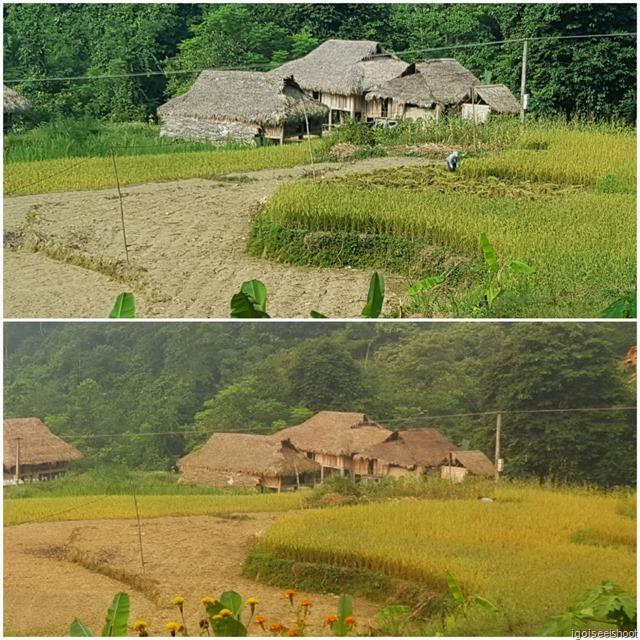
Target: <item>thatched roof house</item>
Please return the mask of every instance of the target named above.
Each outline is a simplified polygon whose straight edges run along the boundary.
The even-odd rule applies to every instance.
[[[311,133],[321,133],[322,123],[327,113],[327,108],[305,94],[291,77],[280,77],[260,72],[204,70],[186,93],[172,99],[158,108],[158,114],[163,123],[162,133],[170,137],[190,139],[209,140],[218,143],[223,143],[230,139],[240,140],[253,145],[258,138],[274,139],[282,143],[286,138],[298,137],[306,133],[305,115],[308,120]]]
[[[457,452],[459,448],[447,438],[434,428],[399,431],[393,432],[385,441],[365,449],[355,456],[357,461],[361,461],[367,465],[367,475],[378,476],[400,476],[424,473],[428,470],[438,468],[442,463],[443,458],[453,451]]]
[[[450,456],[443,457],[441,461],[441,477],[459,482],[463,480],[466,475],[471,475],[489,477],[495,476],[495,466],[483,452],[478,450],[472,450],[468,451],[458,451],[452,452]]]
[[[12,123],[12,115],[30,110],[32,107],[32,103],[14,90],[3,84],[3,129],[5,132],[10,130]]]
[[[473,120],[475,116],[476,122],[485,122],[489,114],[506,115],[517,115],[520,111],[520,104],[505,84],[496,84],[494,85],[478,85],[469,90],[462,101],[461,113],[463,118],[469,119]]]
[[[9,114],[26,111],[32,108],[32,103],[14,90],[3,84],[3,111],[5,114]]]
[[[279,490],[283,488],[311,484],[320,470],[319,464],[301,454],[289,443],[276,436],[269,436],[246,434],[215,433],[202,448],[187,455],[178,461],[177,465],[181,472],[181,480],[188,483],[222,487],[251,487],[262,486]]]
[[[347,115],[355,118],[361,116],[365,111],[364,94],[371,88],[399,76],[410,66],[393,55],[386,52],[378,42],[371,41],[337,40],[328,40],[302,58],[287,63],[269,73],[278,77],[291,74],[302,89],[310,93],[317,99],[330,108],[330,124]]]
[[[74,447],[55,435],[37,418],[4,419],[3,428],[3,476],[5,480],[15,480],[17,474],[21,481],[52,480],[66,473],[69,462],[82,459],[83,455]]]
[[[322,465],[322,478],[336,471],[344,475],[355,474],[353,455],[385,440],[392,432],[361,413],[326,411],[321,411],[302,424],[281,430],[276,435],[291,442],[298,450]]]
[[[478,79],[455,59],[447,58],[417,62],[406,70],[402,76],[371,88],[366,97],[368,117],[373,118],[383,117],[416,119],[421,118],[438,118],[441,113],[459,105],[469,93],[471,87],[481,83]]]

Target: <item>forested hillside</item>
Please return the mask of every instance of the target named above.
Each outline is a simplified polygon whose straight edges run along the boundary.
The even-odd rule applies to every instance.
[[[462,446],[482,449],[493,458],[495,415],[434,418],[444,415],[502,411],[634,406],[635,390],[622,361],[635,340],[634,324],[556,323],[414,323],[410,324],[316,323],[234,324],[227,323],[45,324],[5,323],[5,363],[4,418],[38,416],[56,433],[68,439],[88,457],[84,464],[123,464],[142,469],[169,469],[179,457],[217,431],[267,433],[301,422],[320,409],[362,411],[390,428],[436,427]],[[635,483],[635,410],[610,412],[519,414],[504,414],[502,448],[509,475],[593,482],[604,485]]]
[[[36,108],[27,116],[35,122],[58,117],[91,117],[118,122],[144,119],[168,98],[186,89],[202,68],[233,68],[267,70],[304,54],[329,38],[377,40],[408,62],[433,57],[456,57],[479,77],[491,82],[505,83],[519,96],[522,41],[483,47],[486,43],[529,38],[528,86],[532,113],[576,115],[600,118],[618,117],[635,122],[636,106],[636,36],[556,40],[553,36],[574,36],[636,32],[636,5],[619,3],[595,4],[211,4],[36,4],[4,4],[4,81],[46,79],[40,82],[21,82],[10,85],[31,100]],[[64,79],[87,76],[101,79],[70,80]]]

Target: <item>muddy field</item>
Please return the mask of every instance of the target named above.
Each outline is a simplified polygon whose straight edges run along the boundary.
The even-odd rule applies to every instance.
[[[200,604],[202,596],[219,597],[225,590],[236,590],[245,597],[257,597],[261,603],[256,610],[273,622],[294,625],[294,613],[282,590],[243,578],[240,574],[247,548],[280,514],[259,513],[232,519],[206,516],[190,517],[168,517],[142,521],[142,533],[145,573],[142,577],[137,523],[131,520],[79,521],[23,524],[4,528],[4,635],[68,636],[70,624],[76,616],[80,618],[99,636],[108,606],[117,592],[125,591],[130,594],[132,606],[130,623],[141,618],[151,623],[150,635],[165,635],[164,626],[169,621],[180,622],[178,609],[171,604],[176,594],[186,597],[185,616],[190,635],[197,636],[198,623],[204,610]],[[322,620],[336,609],[338,596],[303,593],[314,603],[308,618],[310,635],[324,635]],[[365,631],[378,607],[361,599],[354,598],[354,612],[358,618],[360,631]],[[113,572],[124,571],[138,580],[137,588],[101,573],[94,568],[101,565]],[[250,635],[266,635],[253,624]]]
[[[256,278],[266,283],[269,292],[268,309],[273,318],[308,317],[312,309],[333,317],[357,317],[365,303],[371,271],[293,267],[245,255],[244,243],[259,202],[272,195],[279,185],[309,175],[309,167],[263,171],[232,177],[231,181],[199,180],[146,184],[122,189],[129,256],[136,284],[130,287],[105,274],[110,265],[125,260],[118,199],[115,190],[52,193],[4,198],[4,318],[106,318],[119,291],[135,291],[139,317],[174,318],[202,318],[229,317],[229,301],[244,281]],[[389,157],[341,165],[318,165],[318,171],[331,175],[381,168],[429,163],[426,159]],[[387,308],[397,303],[409,284],[400,278],[386,274]],[[50,258],[41,248],[47,246],[49,255],[66,255],[80,260],[81,267]],[[40,250],[34,253],[27,250],[34,238],[40,242]]]

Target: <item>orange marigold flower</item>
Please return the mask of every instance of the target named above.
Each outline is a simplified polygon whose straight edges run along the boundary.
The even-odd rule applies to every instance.
[[[357,624],[357,622],[355,616],[349,616],[345,618],[344,622],[345,624],[353,626]]]
[[[269,626],[269,631],[273,633],[281,632],[284,628],[282,624],[280,623],[274,623]]]
[[[304,627],[308,624],[307,623],[305,618],[298,618],[296,622],[296,625],[300,627]]]
[[[300,601],[299,606],[302,607],[309,607],[313,606],[313,604],[309,599],[305,598],[304,598]]]
[[[338,616],[332,613],[328,615],[325,619],[324,624],[326,625],[330,625],[338,621]]]
[[[267,621],[266,617],[262,615],[257,615],[254,621],[255,626],[256,625],[263,626]]]
[[[284,592],[284,598],[291,599],[297,595],[298,595],[298,592],[292,589],[286,589]]]
[[[287,635],[292,637],[296,636],[300,636],[299,635],[298,631],[294,628],[288,630],[288,634]]]
[[[211,606],[214,604],[215,600],[213,598],[206,596],[208,597],[203,597],[201,600],[202,605],[204,605],[206,607]]]

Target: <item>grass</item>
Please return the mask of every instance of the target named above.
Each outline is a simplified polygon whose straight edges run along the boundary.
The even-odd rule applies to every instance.
[[[587,589],[609,578],[634,593],[636,582],[636,521],[618,513],[619,496],[595,492],[547,490],[531,486],[503,485],[495,490],[497,501],[490,505],[476,500],[410,500],[314,510],[281,518],[260,539],[260,549],[274,557],[301,563],[317,563],[363,572],[376,572],[420,584],[436,592],[446,593],[444,573],[447,569],[456,577],[467,596],[481,595],[499,607],[499,613],[490,615],[481,610],[470,609],[457,623],[454,635],[534,635],[551,616],[565,610]],[[574,541],[578,530],[599,541],[599,547]]]
[[[160,126],[136,122],[120,124],[106,123],[88,118],[79,120],[65,119],[42,124],[36,128],[26,132],[12,132],[5,136],[3,141],[4,163],[29,162],[76,157],[110,156],[113,148],[118,155],[139,155],[159,153],[159,148],[164,153],[172,154],[193,151],[211,151],[216,149],[211,143],[204,141],[181,141],[166,137],[160,137]],[[236,142],[235,148],[243,146]]]
[[[117,159],[118,172],[121,186],[164,181],[198,178],[211,179],[221,174],[287,168],[309,163],[309,151],[307,145],[290,144],[290,145],[231,150],[222,149],[174,154],[160,153],[145,155],[119,155]],[[94,157],[86,158],[69,157],[62,159],[11,163],[4,166],[4,196],[62,191],[111,188],[115,187],[112,157]]]
[[[244,495],[138,495],[137,500],[141,519],[168,516],[216,515],[239,512],[243,513],[273,511],[283,511],[301,508],[301,497],[296,491],[282,494]],[[96,495],[92,496],[31,498],[4,501],[4,526],[33,521],[83,520],[94,519],[132,519],[136,517],[133,495],[113,495],[105,496]]]
[[[597,317],[611,302],[636,286],[636,252],[635,135],[575,130],[535,130],[522,135],[520,147],[496,156],[468,159],[454,176],[439,168],[408,168],[342,177],[330,180],[283,185],[261,210],[248,241],[250,253],[302,264],[367,266],[394,270],[414,278],[444,274],[445,266],[414,259],[425,254],[425,245],[459,258],[456,263],[481,260],[480,234],[485,231],[501,263],[511,260],[525,261],[538,272],[530,277],[508,272],[502,284],[507,293],[494,306],[491,314],[497,317]],[[447,301],[444,315],[469,315],[469,302]],[[374,237],[379,245],[395,247],[405,264],[391,251],[373,251],[357,239]],[[303,244],[305,240],[322,237],[321,252]],[[477,288],[460,286],[463,295],[478,296]],[[349,252],[340,252],[346,241],[339,234],[348,234]],[[415,245],[413,250],[401,247],[402,242]]]

